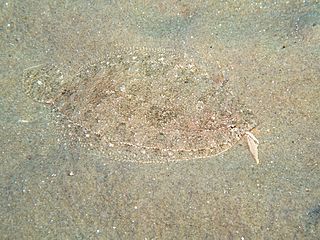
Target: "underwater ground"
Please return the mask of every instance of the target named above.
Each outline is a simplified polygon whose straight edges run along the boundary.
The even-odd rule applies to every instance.
[[[62,1],[0,1],[0,147],[0,203],[0,239],[319,239],[320,233],[320,40],[320,1],[157,1]],[[228,87],[255,113],[259,125],[252,131],[259,140],[260,165],[255,164],[244,139],[221,155],[203,159],[159,164],[144,164],[116,161],[112,158],[86,149],[66,135],[56,113],[51,108],[28,97],[21,85],[25,69],[45,63],[61,64],[71,73],[106,53],[131,47],[142,48],[169,48],[181,53],[186,53],[210,69],[216,69],[228,75]],[[115,159],[119,160],[124,153],[120,151]]]

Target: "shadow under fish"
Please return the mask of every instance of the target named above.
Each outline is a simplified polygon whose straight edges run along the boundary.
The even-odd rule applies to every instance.
[[[317,205],[311,208],[310,209],[307,214],[305,226],[307,232],[316,232],[318,228],[319,231],[320,229],[320,201]]]

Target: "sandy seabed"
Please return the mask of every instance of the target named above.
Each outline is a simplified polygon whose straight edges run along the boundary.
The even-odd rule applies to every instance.
[[[93,1],[2,1],[0,11],[0,49],[0,123],[0,156],[1,164],[0,185],[1,189],[0,232],[3,239],[283,239],[316,239],[320,234],[320,169],[319,164],[320,144],[319,140],[320,94],[320,7],[318,1],[283,1],[279,2],[263,1],[197,1]],[[253,132],[260,142],[259,148],[261,164],[256,165],[249,152],[245,142],[241,142],[220,156],[199,160],[159,164],[142,164],[114,161],[126,156],[126,152],[114,152],[107,156],[84,148],[65,133],[56,113],[46,106],[30,99],[22,89],[21,84],[24,69],[46,63],[56,63],[64,66],[68,74],[74,74],[82,66],[115,49],[131,47],[168,48],[191,56],[209,69],[217,69],[228,75],[228,87],[256,114],[259,124]]]

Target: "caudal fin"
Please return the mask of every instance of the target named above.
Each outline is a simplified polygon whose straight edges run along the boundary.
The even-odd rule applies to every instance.
[[[51,64],[43,64],[28,68],[24,70],[22,85],[26,94],[32,98],[36,101],[41,102],[48,102],[55,98],[61,89],[63,82],[64,78],[63,74],[55,65]]]

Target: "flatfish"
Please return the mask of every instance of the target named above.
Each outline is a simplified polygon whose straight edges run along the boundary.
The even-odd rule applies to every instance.
[[[205,65],[194,60],[188,55],[165,49],[130,48],[107,53],[103,57],[82,66],[76,74],[67,78],[58,66],[51,64],[46,64],[28,69],[24,72],[23,85],[27,94],[35,100],[49,105],[57,112],[63,115],[68,121],[86,132],[85,137],[79,137],[87,145],[103,154],[116,150],[119,154],[118,160],[142,163],[157,163],[205,158],[219,154],[229,149],[242,138],[244,134],[256,126],[255,116],[226,86],[222,72],[209,70]]]

